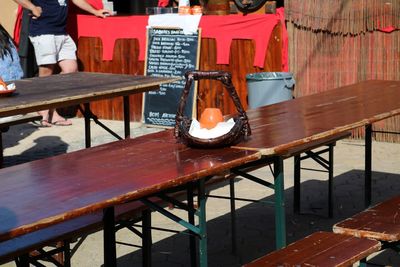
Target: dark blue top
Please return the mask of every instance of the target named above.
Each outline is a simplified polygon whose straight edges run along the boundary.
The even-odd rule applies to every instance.
[[[42,13],[40,17],[36,19],[31,19],[29,31],[29,36],[36,36],[44,34],[62,35],[66,34],[66,29],[68,10],[68,0],[32,0],[33,4],[42,8]]]

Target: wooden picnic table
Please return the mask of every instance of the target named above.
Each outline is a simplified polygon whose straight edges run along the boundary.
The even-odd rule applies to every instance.
[[[247,111],[248,116],[252,131],[252,136],[246,140],[233,147],[259,151],[263,156],[263,160],[248,164],[243,167],[253,167],[271,160],[274,164],[275,189],[276,241],[277,249],[286,246],[286,234],[284,200],[283,159],[315,147],[326,144],[331,137],[358,127],[365,127],[366,135],[365,142],[366,146],[365,153],[365,205],[369,206],[371,202],[371,169],[372,123],[400,114],[400,81],[384,81],[372,80],[362,82],[291,100]]]
[[[146,92],[152,90],[158,90],[160,84],[174,82],[178,78],[162,77],[154,77],[138,75],[130,75],[103,73],[79,72],[74,73],[53,75],[46,77],[38,77],[18,80],[13,82],[16,84],[16,91],[12,96],[0,98],[0,117],[23,114],[47,109],[51,109],[76,105],[84,105],[84,109],[81,109],[85,118],[85,139],[86,147],[90,147],[90,118],[94,119],[101,127],[105,126],[98,121],[96,116],[90,112],[90,102],[102,99],[110,99],[116,97],[123,97],[123,102],[125,137],[130,136],[130,105],[129,96],[135,94]],[[111,129],[105,128],[111,133]]]
[[[16,92],[7,97],[0,97],[0,117],[25,114],[31,112],[35,113],[42,110],[78,105],[85,121],[85,127],[84,131],[86,148],[91,146],[91,130],[90,123],[91,119],[101,127],[118,139],[123,139],[111,129],[98,120],[97,116],[91,112],[90,106],[90,102],[101,99],[110,99],[116,97],[123,97],[124,131],[124,138],[130,137],[130,97],[131,95],[159,89],[159,84],[172,82],[177,80],[177,78],[154,77],[137,75],[129,75],[101,73],[77,72],[75,73],[53,75],[46,77],[38,77],[13,81],[16,85]],[[6,128],[10,125],[27,122],[39,118],[34,116],[26,116],[14,122],[2,123]],[[0,167],[2,166],[3,160],[3,151],[1,134],[0,130]]]
[[[248,111],[253,135],[231,148],[207,150],[192,149],[175,142],[169,131],[103,145],[98,147],[20,165],[0,170],[2,185],[0,189],[0,240],[6,240],[69,219],[103,209],[105,210],[105,237],[109,234],[113,226],[113,216],[107,215],[114,205],[138,199],[147,203],[147,198],[164,190],[196,181],[204,181],[204,178],[231,169],[245,172],[248,167],[257,167],[268,162],[274,162],[274,173],[276,241],[278,249],[286,245],[286,233],[284,203],[283,159],[305,150],[324,144],[334,135],[359,127],[366,127],[366,203],[370,201],[371,163],[371,123],[400,114],[400,81],[366,81],[360,83]],[[200,224],[196,231],[200,238],[201,265],[207,266],[205,236],[205,206],[202,190],[199,190]],[[107,266],[115,264],[115,255],[105,253]],[[17,189],[25,197],[20,199]],[[108,247],[108,251],[116,250]]]
[[[116,262],[115,248],[114,209],[116,205],[136,200],[140,200],[154,208],[158,209],[151,200],[152,197],[165,191],[195,183],[199,185],[199,226],[184,223],[200,237],[200,256],[201,266],[207,266],[205,202],[204,180],[208,177],[225,172],[232,168],[260,158],[260,152],[229,148],[206,150],[188,148],[184,145],[173,142],[169,139],[164,142],[157,133],[154,138],[148,136],[122,140],[87,149],[10,167],[0,170],[0,242],[4,241],[100,210],[104,210],[104,226],[105,266],[115,266]]]

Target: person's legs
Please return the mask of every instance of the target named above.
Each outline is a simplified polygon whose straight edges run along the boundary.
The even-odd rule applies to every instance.
[[[58,62],[59,65],[61,69],[61,74],[71,73],[79,71],[78,70],[77,65],[77,61],[75,60],[70,59],[66,59]],[[64,118],[54,109],[51,113],[51,123],[55,125],[63,126],[67,126],[72,124],[72,121]]]
[[[39,77],[45,77],[53,74],[56,64],[58,63],[61,69],[61,73],[67,73],[76,72],[78,69],[76,59],[76,46],[75,44],[69,35],[40,35],[42,36],[30,37],[30,38],[35,50],[35,53],[39,67]],[[57,111],[54,109],[52,110],[48,110],[40,111],[39,113],[42,117],[42,126],[50,127],[52,125],[58,125],[67,126],[72,124],[72,121],[66,119],[59,115]]]
[[[58,47],[58,56],[57,58],[58,64],[61,69],[61,74],[72,73],[78,71],[76,56],[76,46],[72,38],[68,35],[64,35],[60,36],[56,36],[55,39],[56,46]],[[55,109],[51,114],[51,123],[55,125],[66,126],[71,125],[72,121],[64,118],[58,114],[58,113]]]
[[[49,64],[45,65],[40,65],[39,68],[39,77],[44,77],[52,75],[56,66],[56,64]],[[43,110],[38,112],[42,117],[41,124],[44,127],[51,127],[51,121],[50,117],[51,113],[50,110]]]

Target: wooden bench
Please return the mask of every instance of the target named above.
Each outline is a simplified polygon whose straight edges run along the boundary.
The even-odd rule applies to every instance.
[[[1,118],[0,119],[0,168],[2,167],[3,163],[3,148],[2,133],[6,132],[8,131],[10,126],[12,126],[29,122],[41,120],[42,116],[36,113],[29,113],[27,114],[26,114]]]
[[[381,245],[379,241],[337,234],[329,232],[316,232],[306,237],[291,244],[284,248],[270,253],[252,262],[245,265],[246,267],[287,266],[315,266],[328,267],[351,266],[355,263],[365,258],[380,249]]]
[[[336,233],[374,239],[388,243],[395,243],[400,241],[400,196],[397,196],[380,203],[338,223],[333,226],[333,231]]]
[[[333,231],[340,234],[373,239],[382,242],[382,249],[386,249],[388,248],[393,249],[398,252],[400,243],[400,220],[399,216],[400,212],[400,196],[397,196],[380,203],[357,214],[340,222],[336,223],[333,227]]]
[[[71,256],[70,251],[78,248],[70,249],[70,242],[103,229],[103,212],[96,212],[57,224],[4,242],[0,242],[0,265],[15,260],[18,267],[24,267],[35,263],[39,260],[51,262],[57,266],[70,266]],[[142,238],[143,266],[151,266],[151,226],[150,209],[140,201],[136,201],[117,206],[115,211],[116,223],[116,231],[126,227],[131,227],[133,223],[142,221],[143,231],[147,231],[148,238]],[[223,175],[214,177],[207,182],[207,190],[212,190],[214,186],[225,182],[228,179]],[[172,209],[174,205],[156,198],[153,201],[162,206],[167,206]],[[179,191],[171,195],[175,198],[180,199],[186,198],[184,192]],[[43,248],[52,246],[56,248],[45,251]],[[55,257],[58,253],[62,253],[61,257]],[[161,231],[164,229],[156,228]]]
[[[39,260],[46,260],[55,263],[53,256],[58,253],[63,252],[65,255],[59,266],[69,266],[70,262],[69,247],[70,241],[97,231],[101,230],[103,226],[102,219],[104,215],[100,212],[96,212],[57,224],[41,230],[17,237],[13,239],[4,242],[0,242],[0,264],[6,263],[15,259],[18,263],[18,266],[29,266],[30,262],[34,263]],[[116,222],[129,219],[132,222],[137,222],[143,219],[145,213],[148,209],[145,205],[140,202],[133,202],[125,204],[116,207]],[[64,242],[64,247],[55,249],[50,252],[44,253],[43,247],[50,246],[61,241]],[[143,248],[149,248],[149,244],[143,243]],[[146,266],[145,261],[150,259],[143,257],[144,262],[143,265]],[[141,241],[146,242],[145,237]],[[150,229],[150,224],[146,226]],[[142,252],[147,254],[147,251]]]

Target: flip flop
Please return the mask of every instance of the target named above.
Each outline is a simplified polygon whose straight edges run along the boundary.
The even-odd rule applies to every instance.
[[[47,128],[52,126],[52,122],[51,124],[48,120],[40,120],[39,123],[40,127]]]
[[[52,125],[59,126],[68,126],[72,125],[72,122],[70,120],[66,119],[62,119],[55,121],[51,123]]]

